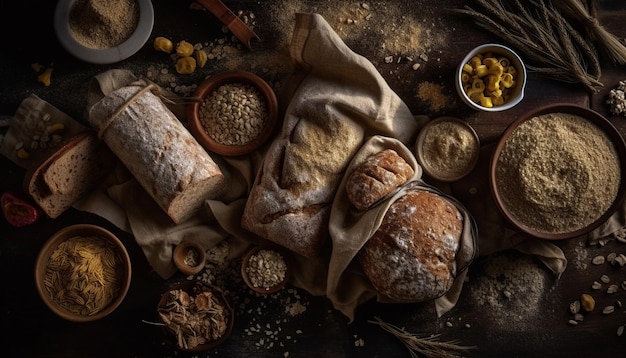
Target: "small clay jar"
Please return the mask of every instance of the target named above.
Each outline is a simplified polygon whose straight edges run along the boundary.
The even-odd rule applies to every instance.
[[[206,253],[203,247],[198,243],[191,241],[183,241],[174,248],[173,259],[176,266],[183,274],[190,275],[196,274],[204,268],[206,256]]]

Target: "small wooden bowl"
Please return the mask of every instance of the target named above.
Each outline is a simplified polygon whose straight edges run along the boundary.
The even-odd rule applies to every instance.
[[[175,248],[173,254],[173,260],[175,265],[183,274],[192,275],[201,271],[205,265],[206,253],[203,247],[196,242],[185,240],[178,244]]]
[[[286,255],[284,250],[278,247],[270,246],[255,246],[247,252],[243,259],[241,269],[242,278],[248,287],[255,292],[263,294],[269,294],[277,292],[283,288],[289,280],[291,273],[291,266],[288,258]],[[277,253],[281,256],[285,266],[284,278],[280,282],[270,287],[266,287],[255,285],[248,272],[249,267],[251,264],[251,259],[262,251],[266,250]]]
[[[269,84],[256,75],[250,72],[239,70],[233,70],[229,71],[224,71],[212,76],[200,84],[196,90],[194,96],[203,100],[207,98],[211,93],[223,85],[240,83],[250,85],[259,91],[265,101],[267,114],[267,118],[263,130],[256,138],[241,145],[230,145],[224,144],[213,139],[207,132],[202,122],[200,113],[202,102],[194,102],[188,106],[187,115],[191,131],[194,136],[203,147],[212,152],[226,156],[237,156],[247,154],[257,149],[267,141],[273,133],[277,120],[278,105],[276,96]]]
[[[50,310],[59,316],[69,321],[80,322],[96,321],[112,313],[123,301],[129,289],[131,278],[131,262],[128,253],[123,244],[113,233],[99,226],[87,224],[77,224],[62,229],[50,237],[40,250],[37,258],[34,272],[36,285],[39,295]],[[89,238],[96,238],[109,244],[112,251],[117,255],[118,263],[115,268],[119,287],[116,295],[103,309],[87,314],[75,313],[52,298],[48,285],[48,269],[50,257],[63,242],[79,236]],[[82,270],[83,266],[74,266],[75,270]],[[66,277],[71,273],[65,272],[60,274]],[[67,286],[71,287],[72,281],[66,281]],[[95,255],[102,254],[100,249]],[[88,277],[84,275],[77,275],[82,278]],[[88,272],[83,269],[83,273]]]
[[[166,305],[174,290],[181,290],[185,292],[190,296],[194,297],[198,294],[204,292],[212,292],[226,311],[225,316],[227,320],[226,324],[226,328],[223,334],[218,338],[209,342],[192,347],[179,347],[177,333],[171,328],[164,325],[162,331],[166,340],[170,343],[176,346],[179,350],[187,352],[198,352],[210,350],[224,343],[231,335],[234,324],[234,311],[229,301],[226,297],[222,289],[198,280],[188,280],[175,285],[165,292],[159,301],[157,308],[157,315],[160,321],[165,323],[158,313],[162,310],[167,311],[172,309]]]
[[[477,163],[479,158],[480,148],[480,140],[475,130],[466,122],[460,119],[453,117],[440,117],[429,122],[423,127],[418,135],[415,146],[415,150],[416,158],[426,174],[432,178],[444,182],[451,182],[459,180],[471,172]],[[452,168],[448,167],[444,168],[433,164],[433,160],[441,159],[443,158],[433,158],[434,153],[425,146],[429,143],[436,145],[442,145],[445,143],[454,148],[447,148],[451,151],[466,150],[469,157],[463,168]],[[434,133],[435,130],[448,127],[456,129],[459,133]],[[470,139],[470,143],[460,143],[460,139],[457,137],[465,133],[464,139]],[[445,164],[452,165],[455,158],[448,158]],[[431,135],[442,137],[435,140]],[[465,144],[469,146],[466,148],[459,148]],[[438,149],[445,150],[446,148],[433,148]],[[446,153],[451,155],[459,153]],[[429,142],[433,138],[435,142]],[[446,139],[444,136],[450,136]]]

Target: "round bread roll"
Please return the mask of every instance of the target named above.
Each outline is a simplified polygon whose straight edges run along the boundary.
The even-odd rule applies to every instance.
[[[456,256],[463,228],[463,217],[459,210],[442,196],[426,191],[413,191],[404,195],[390,206],[379,228],[358,253],[358,259],[365,273],[377,291],[396,301],[407,302],[421,302],[437,298],[445,294],[451,287],[456,275]]]
[[[362,211],[366,210],[376,202],[389,194],[394,190],[409,180],[414,175],[414,170],[408,162],[403,158],[393,149],[386,149],[370,156],[351,173],[346,183],[346,192],[349,200],[358,210]]]

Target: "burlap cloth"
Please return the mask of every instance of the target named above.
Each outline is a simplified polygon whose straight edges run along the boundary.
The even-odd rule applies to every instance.
[[[359,304],[377,296],[353,259],[357,250],[376,228],[386,208],[404,190],[409,190],[414,185],[446,194],[466,215],[466,227],[463,246],[468,247],[467,235],[475,229],[468,211],[472,214],[478,229],[478,253],[483,256],[507,248],[538,256],[557,276],[565,270],[567,262],[562,251],[551,242],[524,237],[508,229],[491,199],[488,185],[486,164],[491,148],[484,147],[479,164],[472,174],[448,187],[437,189],[427,186],[420,180],[421,172],[406,144],[391,138],[376,137],[366,143],[352,161],[354,165],[376,149],[389,146],[398,149],[417,169],[411,184],[375,208],[359,216],[347,209],[344,194],[340,187],[332,209],[330,228],[332,243],[319,259],[312,260],[293,255],[294,269],[290,284],[319,296],[327,296],[334,306],[352,320]],[[225,174],[229,185],[222,197],[207,201],[204,209],[199,215],[180,225],[175,225],[121,164],[100,188],[76,204],[74,208],[94,213],[107,219],[116,226],[133,234],[155,272],[164,279],[171,278],[177,271],[171,259],[173,247],[184,239],[197,241],[208,249],[227,239],[230,249],[229,258],[234,259],[241,256],[250,245],[264,241],[241,229],[240,220],[247,197],[258,170],[262,164],[264,148],[248,156],[231,158],[213,157]],[[298,14],[291,49],[292,58],[299,65],[285,87],[285,95],[279,97],[283,104],[289,103],[289,108],[298,108],[307,102],[308,98],[293,94],[310,92],[302,90],[322,78],[327,87],[316,89],[317,96],[332,98],[340,90],[343,96],[351,94],[351,107],[344,110],[363,114],[360,108],[364,105],[371,110],[373,103],[378,111],[388,111],[391,107],[381,107],[368,96],[374,94],[398,102],[403,113],[409,111],[368,61],[347,48],[325,20],[317,14]],[[14,156],[14,146],[33,111],[40,111],[42,106],[53,112],[54,118],[65,115],[43,100],[31,96],[22,103],[0,149],[1,153],[23,166]],[[108,93],[138,79],[132,73],[122,70],[111,70],[94,77],[87,99],[90,106]],[[434,301],[439,316],[454,306],[461,288],[467,265],[476,252],[472,246],[470,250],[463,250],[458,262],[459,273],[454,287],[449,294]],[[590,241],[608,236],[624,227],[626,220],[626,208],[622,207],[608,222],[589,234]],[[173,112],[185,123],[182,108],[172,108]],[[348,72],[345,68],[337,67],[338,59],[342,65],[355,66]],[[347,73],[359,73],[363,78],[345,77]],[[354,234],[359,240],[347,240],[349,234]],[[416,126],[416,133],[407,135],[414,138],[420,128]],[[377,297],[382,301],[388,301],[383,297]],[[304,54],[309,54],[304,63]]]

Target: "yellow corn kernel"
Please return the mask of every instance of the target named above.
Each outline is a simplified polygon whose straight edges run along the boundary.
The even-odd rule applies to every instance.
[[[51,125],[46,128],[47,133],[52,134],[58,133],[64,130],[64,124],[62,123],[56,123]]]
[[[491,99],[492,98],[483,96],[480,98],[480,102],[481,106],[488,108],[492,108],[493,106],[493,104]]]
[[[172,42],[168,39],[164,37],[156,37],[153,42],[153,46],[155,50],[160,51],[167,53],[172,53],[174,46]]]
[[[46,87],[51,85],[51,76],[53,68],[49,67],[42,73],[37,77],[38,82],[39,82],[43,83]]]
[[[20,148],[17,152],[17,154],[16,154],[19,159],[27,159],[31,156],[30,155],[24,148]]]
[[[500,64],[496,62],[490,66],[489,67],[488,73],[490,74],[497,75],[498,77],[502,75],[504,73],[504,69]]]
[[[198,67],[203,68],[205,65],[207,61],[208,57],[206,51],[202,50],[204,49],[200,49],[195,51],[195,55],[196,63]]]
[[[594,310],[595,306],[595,300],[591,295],[587,294],[582,294],[581,297],[581,305],[583,309],[587,312],[590,312]]]
[[[483,59],[482,64],[487,65],[485,66],[490,67],[496,63],[498,63],[498,61],[496,58],[492,57],[487,57]]]
[[[487,82],[486,89],[489,91],[494,91],[499,90],[500,86],[500,76],[491,74],[487,76]]]
[[[472,65],[468,64],[464,64],[463,67],[463,72],[466,72],[472,74],[474,69],[473,69]]]
[[[501,80],[500,81],[504,88],[511,88],[514,84],[513,76],[509,73],[505,73],[501,76]]]
[[[31,67],[35,72],[39,72],[44,67],[41,64],[37,63],[33,63],[31,66]]]
[[[475,75],[479,77],[483,77],[487,75],[488,73],[488,67],[485,65],[479,65],[475,67],[474,70]]]
[[[471,77],[469,73],[465,72],[464,71],[461,75],[461,82],[464,83],[470,83],[471,79]]]
[[[178,43],[176,47],[176,55],[180,57],[188,57],[192,55],[194,51],[193,45],[192,44],[188,42],[183,40]]]
[[[190,74],[194,72],[196,67],[196,62],[195,58],[191,57],[182,57],[177,60],[176,65],[176,71],[180,74]]]

